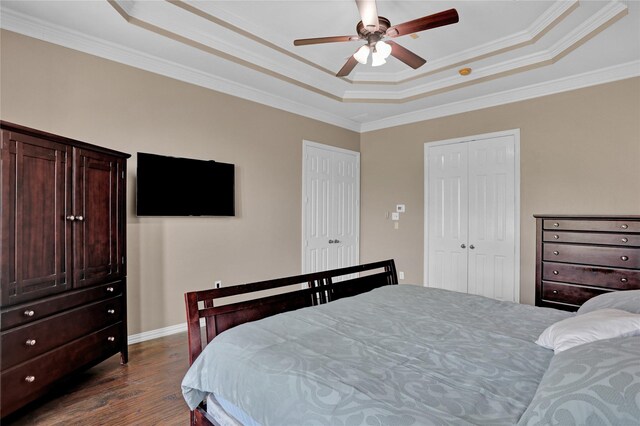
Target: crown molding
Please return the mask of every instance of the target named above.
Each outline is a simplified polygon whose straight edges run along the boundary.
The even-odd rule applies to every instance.
[[[360,128],[360,132],[363,133],[458,114],[526,100],[608,83],[635,77],[640,77],[640,60],[638,60],[581,74],[570,76],[555,80],[484,96],[425,109],[365,123]]]
[[[361,124],[343,117],[248,86],[170,61],[129,48],[43,21],[3,8],[0,28],[18,33],[30,37],[103,58],[185,82],[272,107],[354,131],[358,132]]]
[[[1,28],[65,47],[196,85],[330,124],[356,132],[367,132],[506,104],[582,88],[640,76],[640,61],[635,61],[598,70],[498,93],[424,109],[383,119],[362,123],[352,120],[253,88],[141,52],[112,43],[26,16],[3,8],[0,24]]]

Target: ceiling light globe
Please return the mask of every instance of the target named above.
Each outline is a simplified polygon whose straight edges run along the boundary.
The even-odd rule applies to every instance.
[[[358,50],[353,56],[358,62],[362,64],[366,64],[368,60],[368,58],[370,51],[369,47],[366,44],[359,49]]]
[[[376,51],[385,59],[389,57],[391,53],[392,49],[391,45],[390,45],[383,41],[378,41],[375,46],[376,47]]]
[[[372,55],[372,61],[371,66],[373,67],[380,66],[386,63],[386,61],[384,57],[378,52],[373,52]]]

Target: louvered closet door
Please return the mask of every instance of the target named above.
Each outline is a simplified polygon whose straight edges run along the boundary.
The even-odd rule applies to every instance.
[[[428,159],[428,194],[429,200],[427,210],[429,243],[428,248],[428,283],[430,287],[440,288],[463,292],[467,292],[467,249],[466,251],[468,220],[467,187],[467,149],[464,144],[439,145],[430,149]]]
[[[305,141],[303,157],[304,164],[303,183],[303,272],[316,272],[358,264],[359,250],[359,153]]]
[[[469,160],[469,186],[469,232],[468,293],[481,295],[501,300],[514,301],[514,265],[515,217],[514,206],[515,202],[514,179],[515,168],[514,157],[514,147],[511,136],[474,141],[468,144]]]

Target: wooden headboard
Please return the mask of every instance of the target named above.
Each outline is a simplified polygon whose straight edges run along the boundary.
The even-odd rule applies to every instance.
[[[386,285],[394,285],[398,283],[394,260],[389,260],[337,269],[227,287],[185,293],[188,329],[189,349],[189,361],[191,365],[203,349],[200,325],[200,319],[205,318],[207,344],[218,334],[237,325],[256,320],[280,313],[302,308],[327,303],[345,297],[356,295]],[[281,294],[259,296],[253,295],[242,298],[247,300],[231,303],[225,303],[219,299],[239,296],[251,293],[281,288]],[[287,290],[287,286],[295,286]]]

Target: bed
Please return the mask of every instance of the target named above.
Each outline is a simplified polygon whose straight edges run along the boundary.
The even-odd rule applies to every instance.
[[[595,419],[614,424],[640,424],[640,319],[623,335],[574,347],[557,354],[535,342],[552,325],[574,320],[574,313],[513,303],[418,286],[398,285],[393,259],[347,268],[186,294],[191,366],[182,383],[183,394],[192,411],[191,424],[214,425],[414,425],[433,424],[490,425],[587,423]],[[200,319],[206,323],[204,340],[201,335]],[[265,292],[285,291],[282,295]],[[246,296],[253,300],[235,300]]]

